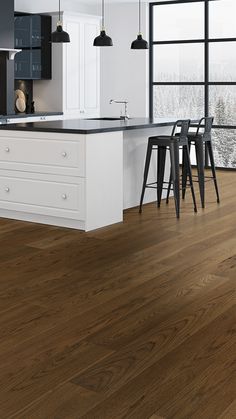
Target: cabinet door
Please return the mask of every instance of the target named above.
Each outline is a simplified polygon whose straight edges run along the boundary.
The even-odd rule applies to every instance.
[[[93,46],[94,38],[98,35],[99,31],[99,21],[94,19],[90,19],[92,20],[85,21],[83,27],[84,46],[83,63],[83,85],[84,89],[83,96],[83,105],[86,117],[92,117],[99,116],[100,109],[100,49]]]
[[[32,77],[32,70],[31,72],[32,66],[31,61],[32,57],[31,54],[31,50],[23,50],[23,51],[15,55],[15,78],[18,79],[31,79]]]
[[[35,15],[31,17],[31,43],[32,47],[41,47],[42,43],[42,37],[41,20],[41,16],[37,15]]]
[[[86,18],[79,16],[70,16],[66,15],[64,18],[64,25],[65,29],[70,35],[71,40],[70,44],[64,45],[64,75],[63,79],[64,93],[64,113],[69,116],[80,118],[92,117],[99,116],[100,100],[100,49],[93,46],[94,39],[99,33],[100,20],[96,17],[92,18]]]
[[[15,44],[16,48],[22,48],[22,52],[17,54],[15,58],[15,79],[32,79],[36,80],[41,79],[51,79],[51,45],[50,41],[51,27],[51,17],[49,16],[34,15],[30,16],[15,16]]]
[[[31,46],[31,17],[29,16],[15,16],[14,22],[15,32],[15,47],[18,48],[30,48]]]
[[[42,55],[40,50],[38,49],[34,49],[36,50],[32,50],[32,64],[31,62],[32,70],[32,79],[41,79],[42,77]]]
[[[74,115],[78,118],[80,116],[81,106],[81,92],[80,85],[81,63],[81,25],[79,20],[75,17],[67,17],[64,26],[66,31],[70,34],[70,38],[71,42],[65,45],[64,46],[64,61],[63,65],[64,69],[64,75],[63,79],[64,93],[63,97],[64,99],[64,112],[69,115]]]

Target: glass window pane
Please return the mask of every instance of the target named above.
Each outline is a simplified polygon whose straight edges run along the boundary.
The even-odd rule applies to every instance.
[[[214,152],[215,164],[219,167],[232,168],[236,168],[236,130],[226,129],[216,129],[212,131],[212,136]]]
[[[204,81],[204,44],[176,44],[174,45],[154,45],[154,81],[159,82],[183,82],[188,81],[193,82],[200,81],[198,82]]]
[[[189,86],[154,86],[154,101],[153,103],[154,117],[167,117],[186,118],[197,119],[202,117],[204,113],[204,86]]]
[[[236,125],[236,86],[219,86],[209,86],[209,106],[210,114],[215,117],[214,124],[221,125]]]
[[[229,38],[233,37],[236,38],[236,27],[235,23],[236,9],[236,0],[219,0],[217,1],[209,1],[209,32],[210,38]]]
[[[218,81],[222,82],[227,81],[236,81],[236,56],[235,52],[236,48],[236,42],[218,42],[214,43],[209,43],[209,80],[215,82],[213,81]]]
[[[195,3],[183,3],[166,5],[154,6],[154,41],[158,41],[191,39],[204,39],[204,2],[197,2]]]

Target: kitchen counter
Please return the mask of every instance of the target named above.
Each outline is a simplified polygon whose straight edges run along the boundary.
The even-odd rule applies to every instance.
[[[2,129],[21,131],[43,132],[60,133],[85,134],[89,134],[135,130],[145,129],[159,127],[167,127],[172,126],[176,119],[172,118],[157,118],[152,120],[148,118],[134,118],[127,120],[111,120],[75,119],[54,121],[42,122],[28,123],[20,124],[22,123],[13,124],[10,126],[1,126]]]
[[[148,137],[158,135],[170,135],[175,118],[160,118],[153,120],[146,118],[135,118],[127,121],[121,120],[63,120],[29,123],[19,123],[0,126],[0,217],[41,223],[89,231],[123,221],[123,211],[128,208],[134,208],[139,204],[143,173]],[[157,160],[154,153],[149,172],[149,179],[151,183],[156,180],[157,166]],[[145,195],[144,203],[156,201],[156,190],[148,189]],[[169,180],[169,160],[167,159],[165,179]]]

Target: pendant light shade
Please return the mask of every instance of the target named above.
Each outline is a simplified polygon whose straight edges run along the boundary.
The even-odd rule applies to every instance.
[[[133,41],[131,45],[131,49],[147,49],[149,48],[148,43],[147,41],[143,39],[141,34],[138,34],[137,39]]]
[[[51,35],[51,42],[54,43],[68,43],[70,42],[70,38],[68,33],[63,30],[62,25],[58,22],[56,31],[54,31]]]
[[[147,41],[143,39],[141,32],[141,0],[139,0],[139,32],[137,36],[137,39],[133,41],[131,45],[131,49],[137,49],[142,50],[147,49],[149,48],[148,43]]]
[[[97,47],[102,47],[113,46],[113,43],[111,38],[106,34],[105,27],[105,9],[104,0],[102,0],[102,26],[101,30],[100,35],[95,38],[94,41],[93,45]]]
[[[106,34],[105,30],[101,30],[100,35],[98,36],[94,39],[94,43],[93,45],[98,47],[109,46],[113,46],[113,43],[111,38],[107,35]]]
[[[60,0],[59,1],[59,19],[57,23],[57,26],[56,31],[54,31],[51,35],[51,42],[54,43],[68,43],[70,42],[70,38],[69,34],[65,31],[63,29],[61,19],[61,7]]]

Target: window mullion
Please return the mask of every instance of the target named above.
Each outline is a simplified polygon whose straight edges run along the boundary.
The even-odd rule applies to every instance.
[[[209,4],[208,0],[205,0],[205,117],[209,116]]]

